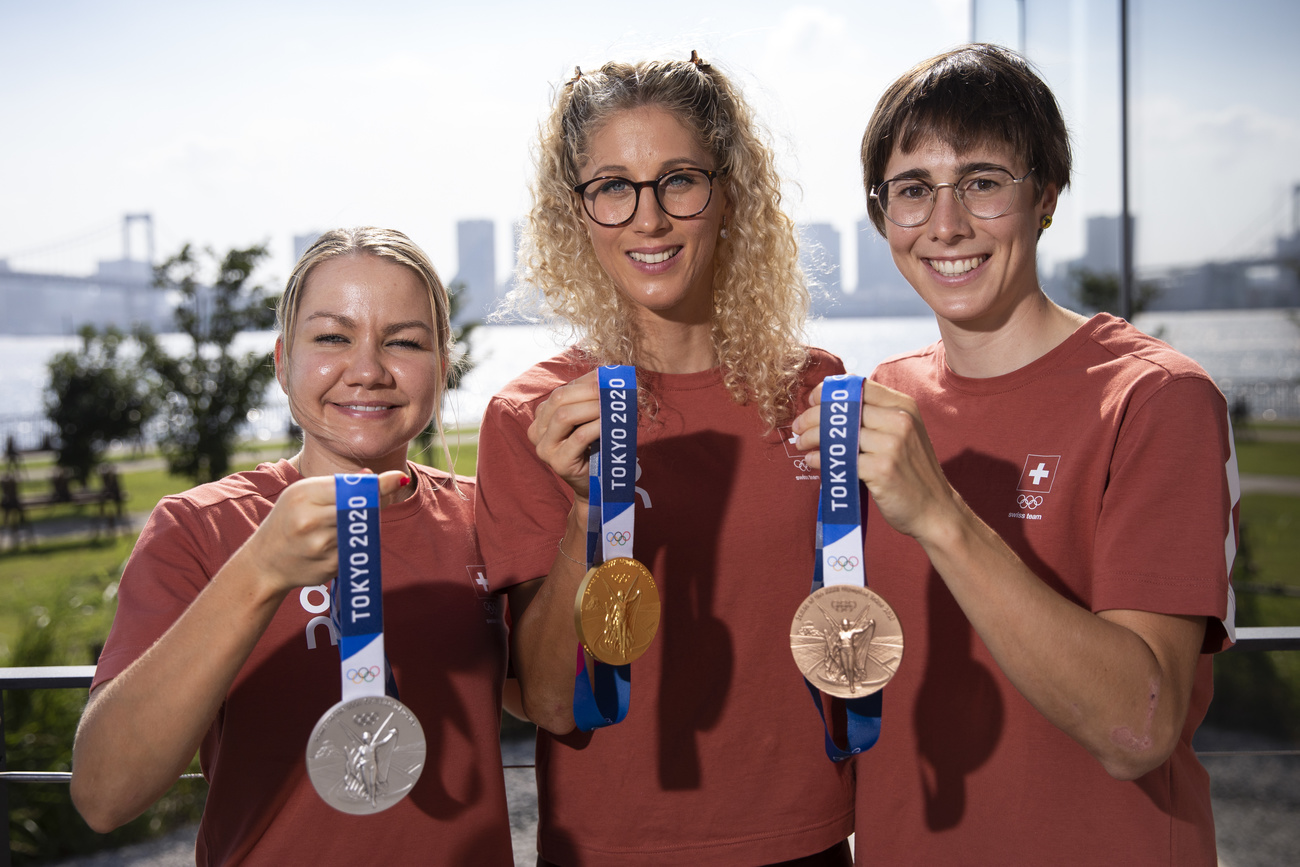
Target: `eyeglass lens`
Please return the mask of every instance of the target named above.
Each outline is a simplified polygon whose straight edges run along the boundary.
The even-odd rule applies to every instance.
[[[598,223],[614,226],[627,222],[634,216],[639,202],[641,187],[651,186],[660,208],[668,215],[677,218],[692,217],[702,212],[709,204],[711,197],[712,180],[706,171],[698,169],[683,169],[668,173],[651,182],[636,182],[620,177],[603,178],[585,188],[582,192],[583,201],[589,215]]]
[[[989,219],[1000,216],[1008,211],[1014,202],[1018,187],[1023,179],[1016,179],[1008,171],[995,169],[975,172],[965,175],[955,184],[942,184],[934,186],[918,179],[895,179],[882,184],[877,195],[886,216],[893,222],[904,227],[920,225],[928,220],[933,210],[939,188],[952,187],[957,198],[970,214],[978,218]]]

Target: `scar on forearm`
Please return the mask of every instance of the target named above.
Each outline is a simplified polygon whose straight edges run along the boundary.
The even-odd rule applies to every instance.
[[[1143,752],[1150,749],[1153,745],[1153,739],[1150,734],[1159,697],[1159,684],[1153,680],[1150,685],[1148,711],[1143,732],[1139,735],[1127,726],[1120,726],[1113,729],[1111,733],[1111,739],[1118,746],[1136,752]]]

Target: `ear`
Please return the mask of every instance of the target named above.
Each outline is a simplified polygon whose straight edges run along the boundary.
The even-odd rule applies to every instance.
[[[1058,203],[1059,189],[1055,183],[1047,183],[1043,188],[1037,207],[1036,215],[1039,220],[1044,216],[1049,216],[1053,215]]]
[[[288,394],[286,365],[283,355],[284,349],[283,336],[281,335],[276,337],[273,353],[274,365],[276,378],[282,390],[286,395]]]

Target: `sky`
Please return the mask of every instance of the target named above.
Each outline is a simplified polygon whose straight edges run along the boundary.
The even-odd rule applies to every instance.
[[[222,2],[199,4],[134,0],[107,2],[0,0],[0,257],[19,269],[89,274],[98,260],[123,256],[123,214],[151,213],[159,260],[188,242],[218,248],[269,243],[268,282],[282,281],[291,267],[292,237],[334,226],[372,224],[400,228],[425,247],[446,280],[456,273],[456,220],[495,220],[500,280],[509,266],[510,224],[527,210],[532,144],[558,84],[609,59],[688,56],[693,48],[737,79],[769,133],[787,184],[786,206],[800,222],[830,222],[843,236],[845,285],[855,285],[854,234],[865,209],[857,152],[863,129],[883,88],[912,64],[970,39],[977,18],[982,37],[1027,50],[1061,98],[1074,133],[1079,172],[1041,249],[1047,262],[1080,255],[1086,216],[1117,211],[1113,1],[1026,0],[1026,28],[1020,32],[1014,0],[983,0],[975,17],[969,0],[870,0],[800,3],[748,0],[573,5],[491,0],[472,2]],[[1261,250],[1289,221],[1290,186],[1300,180],[1300,97],[1291,42],[1300,30],[1300,4],[1280,0],[1132,0],[1137,100],[1132,136],[1144,168],[1134,183],[1142,261],[1159,264]],[[143,257],[143,236],[134,233],[132,255]]]

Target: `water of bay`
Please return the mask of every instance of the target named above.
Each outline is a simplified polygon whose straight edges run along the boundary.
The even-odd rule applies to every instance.
[[[1134,321],[1140,328],[1163,339],[1204,366],[1226,392],[1248,393],[1253,409],[1260,413],[1273,406],[1275,416],[1300,416],[1295,394],[1300,377],[1300,313],[1293,310],[1227,310],[1143,314]],[[478,423],[490,397],[512,378],[532,364],[554,354],[563,343],[562,337],[540,326],[484,326],[473,332],[472,351],[475,366],[458,391],[449,395],[445,416],[448,424],[471,425]],[[889,356],[933,342],[939,335],[933,317],[818,319],[809,324],[809,341],[842,357],[848,370],[865,374]],[[0,436],[11,430],[32,432],[31,421],[42,416],[42,394],[48,379],[47,363],[56,353],[77,348],[80,338],[69,336],[14,337],[0,337]],[[280,436],[284,429],[285,399],[274,386],[267,394],[266,411],[250,427],[261,436]],[[275,335],[262,332],[242,335],[236,347],[240,351],[270,352]],[[185,339],[172,334],[166,338],[173,351],[182,351]],[[1287,401],[1269,403],[1264,392],[1291,395]],[[20,447],[31,448],[35,443],[20,442]]]

